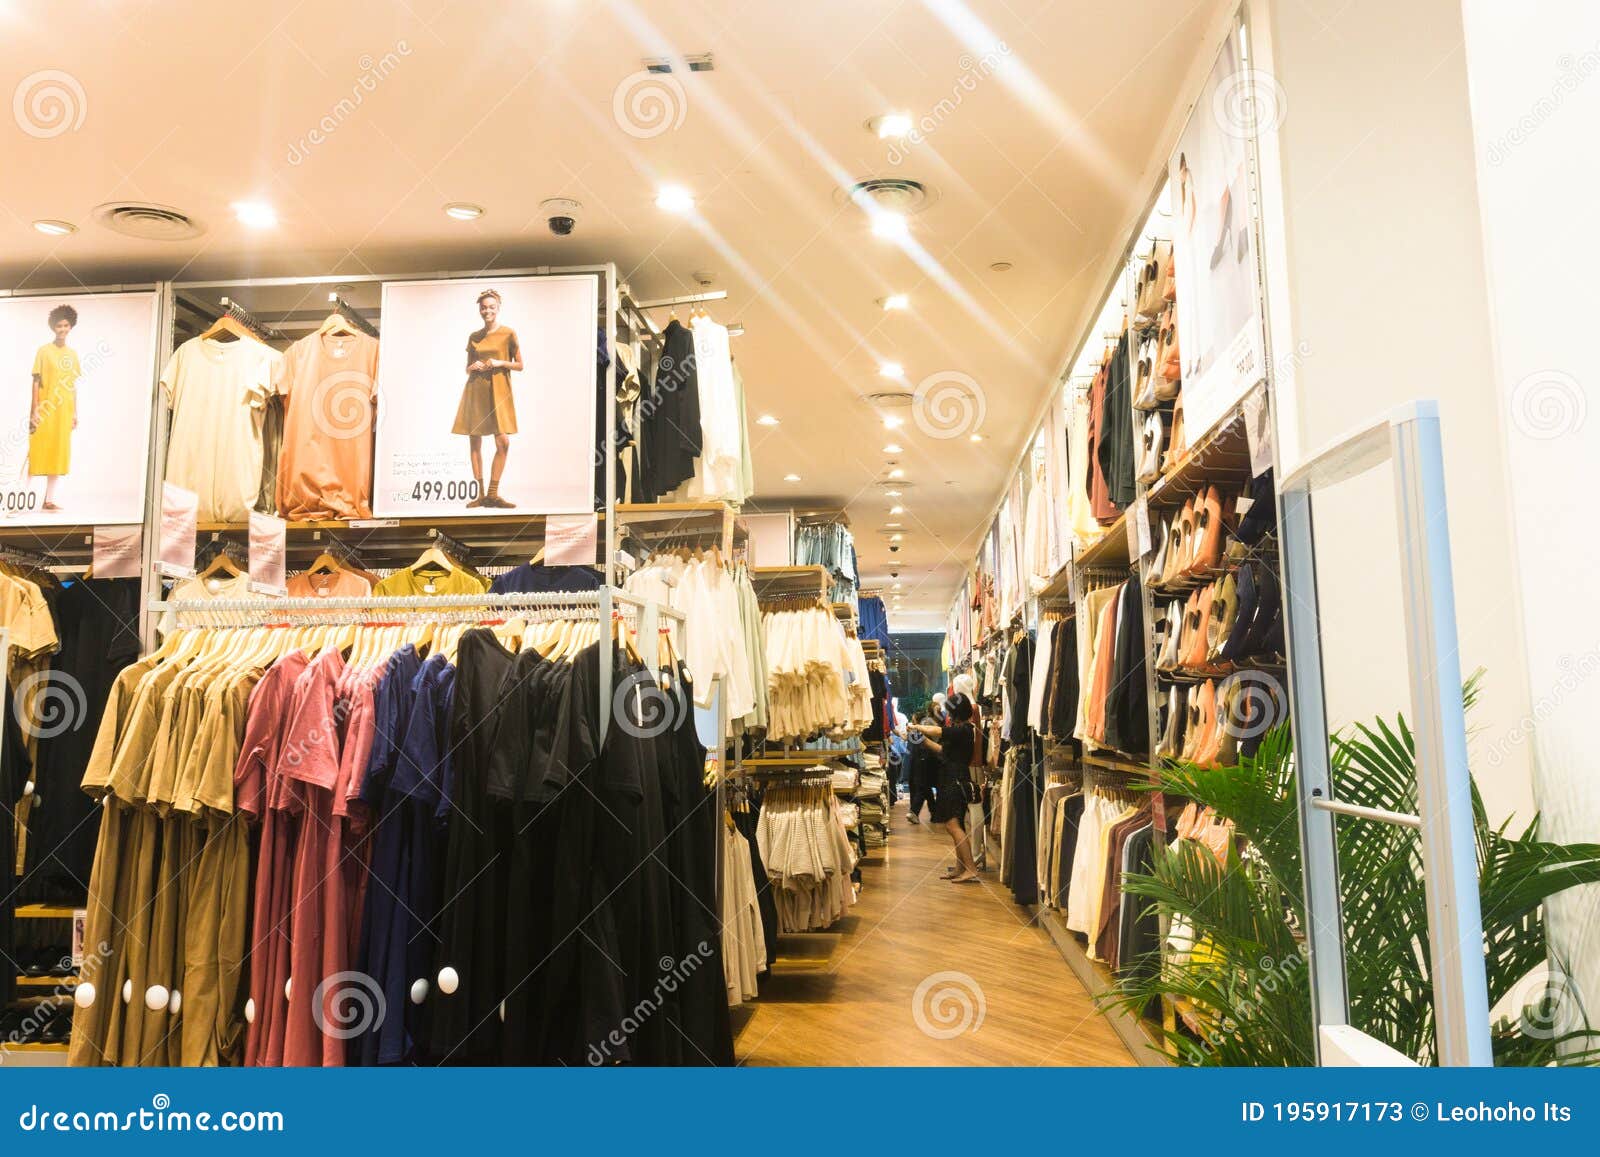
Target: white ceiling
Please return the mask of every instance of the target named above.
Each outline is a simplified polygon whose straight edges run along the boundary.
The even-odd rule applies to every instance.
[[[712,315],[748,327],[734,348],[745,374],[760,507],[847,508],[869,586],[888,575],[885,429],[861,395],[897,385],[877,375],[880,360],[904,365],[906,390],[933,374],[965,374],[982,390],[984,442],[931,437],[910,421],[893,435],[909,482],[900,566],[906,599],[894,626],[936,630],[1073,342],[1092,318],[1119,250],[1143,210],[1212,42],[1225,0],[921,0],[684,0],[230,5],[126,0],[38,5],[0,0],[0,96],[37,73],[66,72],[70,124],[2,128],[0,280],[8,287],[90,285],[138,279],[384,273],[614,261],[639,298],[697,291],[696,270],[729,293]],[[866,176],[910,176],[936,192],[903,246],[871,237],[865,213],[838,196],[839,187]],[[94,205],[128,198],[174,205],[209,225],[203,237],[178,243],[129,240],[91,222]],[[627,79],[644,57],[713,52],[715,72],[675,74],[664,131],[627,116]],[[897,155],[863,127],[871,116],[905,110],[932,129]],[[572,237],[551,237],[537,203],[549,196],[575,197],[585,206]],[[267,200],[281,217],[276,229],[252,232],[233,220],[231,202]],[[689,220],[654,208],[654,190],[664,182],[687,186],[699,198]],[[476,223],[447,220],[440,207],[458,199],[488,208]],[[39,217],[76,222],[76,235],[50,239],[29,227]],[[911,312],[885,315],[876,300],[909,292]],[[752,424],[764,412],[782,419],[776,428]]]

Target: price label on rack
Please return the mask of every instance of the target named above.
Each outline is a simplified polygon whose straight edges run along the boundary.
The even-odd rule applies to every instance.
[[[593,514],[583,515],[552,515],[547,518],[545,532],[545,561],[547,565],[569,565],[592,566],[596,562],[598,536],[597,532],[598,520]]]
[[[1264,388],[1259,388],[1251,391],[1244,401],[1242,411],[1249,451],[1252,477],[1258,477],[1271,468],[1273,463],[1273,448],[1269,409]]]
[[[165,481],[163,485],[159,553],[157,568],[160,573],[169,577],[186,577],[194,574],[197,530],[198,494]]]
[[[277,596],[286,595],[286,521],[270,515],[252,511],[249,517],[249,559],[250,589],[256,593]]]
[[[92,537],[92,572],[96,578],[137,578],[139,574],[142,558],[142,525],[126,526],[95,526]]]

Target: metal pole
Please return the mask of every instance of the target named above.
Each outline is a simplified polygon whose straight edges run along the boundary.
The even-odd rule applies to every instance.
[[[1493,1066],[1474,827],[1473,823],[1439,419],[1436,403],[1419,403],[1410,417],[1394,425],[1391,433],[1406,615],[1408,664],[1414,713],[1419,809],[1424,819],[1422,840],[1435,1011],[1438,1060],[1442,1066]]]

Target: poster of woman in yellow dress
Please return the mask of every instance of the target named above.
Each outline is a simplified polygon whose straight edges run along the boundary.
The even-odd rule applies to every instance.
[[[0,365],[10,365],[10,389],[0,389],[0,522],[25,526],[127,525],[142,522],[153,408],[159,301],[154,292],[20,294],[0,299]]]
[[[72,305],[62,304],[52,309],[47,319],[54,339],[39,348],[35,355],[32,370],[32,399],[29,422],[29,475],[46,479],[42,509],[50,513],[62,508],[55,502],[57,484],[70,470],[72,433],[77,427],[76,390],[81,371],[79,355],[68,344],[69,334],[78,323],[78,313]]]

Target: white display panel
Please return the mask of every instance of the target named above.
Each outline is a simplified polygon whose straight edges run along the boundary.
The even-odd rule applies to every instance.
[[[7,385],[0,398],[0,525],[47,526],[139,523],[143,519],[160,301],[154,291],[0,298],[0,355],[5,360]],[[77,313],[62,345],[56,345],[49,318],[61,306]],[[33,371],[42,355],[48,362],[36,408]],[[47,486],[57,510],[45,510]]]
[[[593,511],[598,280],[586,274],[385,283],[383,291],[372,507],[375,517],[577,513]],[[478,295],[492,289],[501,296],[497,325],[513,329],[524,369],[509,372],[516,431],[508,435],[509,447],[499,491],[512,508],[468,507],[478,494],[469,458],[469,435],[454,433],[467,382],[467,340],[484,326],[478,310]],[[495,436],[484,433],[479,444],[486,488],[495,452]]]
[[[1265,374],[1263,333],[1251,198],[1249,147],[1257,116],[1254,84],[1271,82],[1246,70],[1242,62],[1237,32],[1227,38],[1170,161],[1178,341],[1181,357],[1182,395],[1188,439],[1193,445]]]

